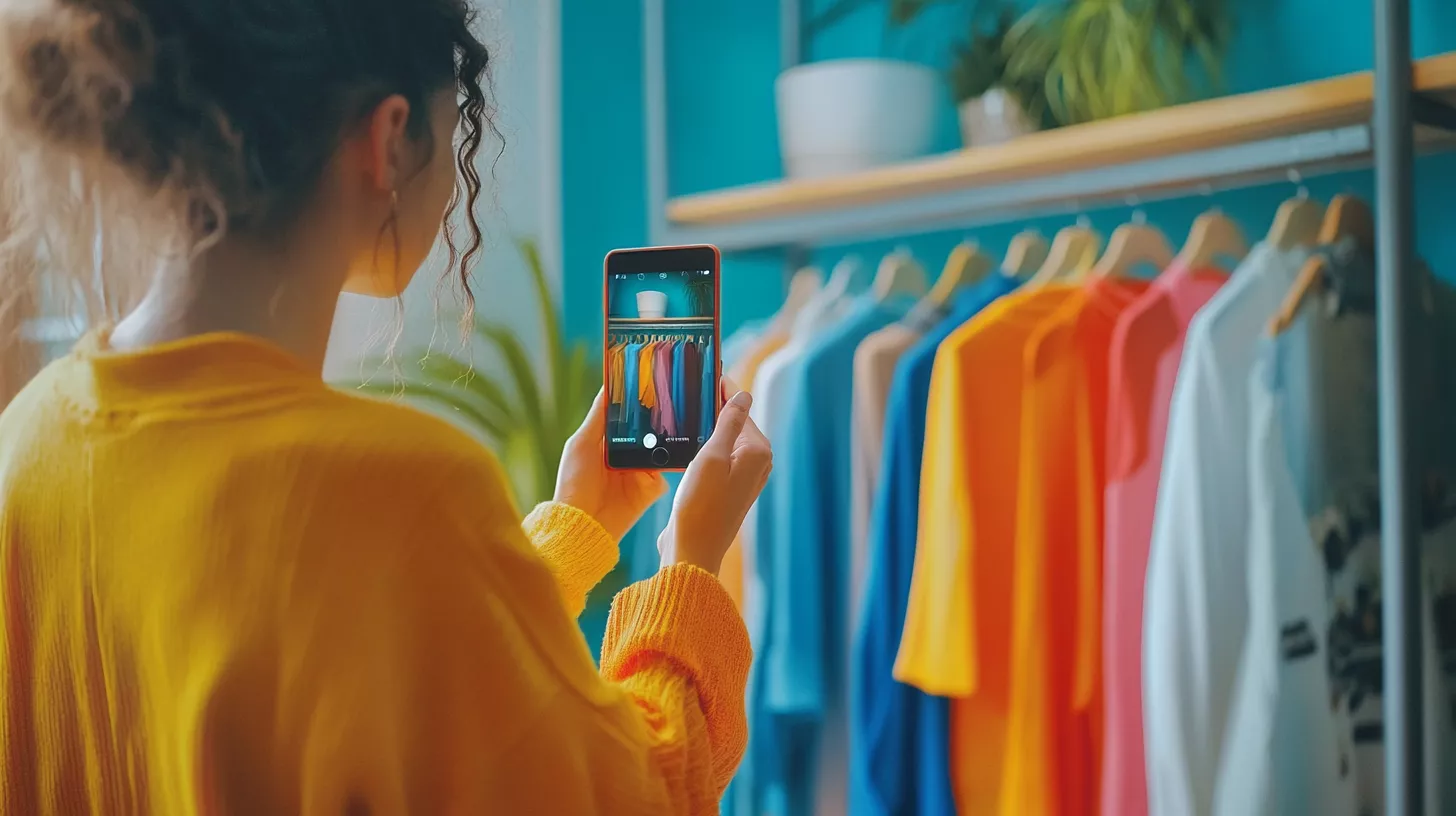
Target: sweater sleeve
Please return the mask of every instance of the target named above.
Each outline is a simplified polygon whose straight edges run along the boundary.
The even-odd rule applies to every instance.
[[[587,595],[616,565],[619,553],[617,542],[588,514],[572,506],[556,502],[545,502],[535,508],[522,524],[524,532],[555,577],[569,617],[578,618],[584,609]]]
[[[706,806],[715,801],[733,775],[747,741],[743,698],[750,655],[740,614],[719,579],[696,567],[680,565],[666,568],[652,578],[625,588],[614,600],[603,643],[600,672],[604,680],[622,686],[649,726],[649,750],[660,767],[679,769],[695,778],[698,792],[683,791]],[[584,609],[586,594],[616,565],[618,544],[595,520],[578,508],[550,501],[536,507],[521,526],[554,576],[569,616],[575,619]]]

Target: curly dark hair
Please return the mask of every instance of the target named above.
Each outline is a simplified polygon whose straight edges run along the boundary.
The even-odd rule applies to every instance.
[[[0,201],[0,252],[19,253],[19,235],[52,231],[33,215],[38,196],[55,206],[43,214],[52,219],[68,211],[81,223],[93,218],[85,194],[107,195],[106,174],[119,172],[136,187],[135,197],[174,215],[173,237],[190,253],[227,232],[266,234],[288,228],[308,202],[344,135],[389,95],[400,94],[412,104],[408,132],[432,152],[438,135],[430,132],[428,98],[452,86],[459,93],[462,130],[455,156],[458,173],[450,209],[466,204],[469,239],[462,252],[446,219],[450,264],[472,305],[467,274],[483,243],[475,211],[483,186],[476,162],[486,128],[494,129],[483,84],[489,52],[473,32],[474,16],[467,0],[12,0],[0,12],[0,141],[23,170],[4,182],[11,194]],[[44,255],[57,255],[56,237],[32,242]],[[101,231],[101,223],[89,223],[77,235]],[[114,229],[100,241],[125,242]],[[117,206],[113,215],[126,218],[128,207]]]

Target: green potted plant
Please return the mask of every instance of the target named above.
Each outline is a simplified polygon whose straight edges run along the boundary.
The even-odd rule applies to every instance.
[[[1018,21],[1008,36],[1015,42],[1009,51],[1010,71],[1019,75],[1045,69],[1045,92],[1053,117],[1063,124],[1074,124],[1150,110],[1195,99],[1217,90],[1221,86],[1222,60],[1233,30],[1225,0],[1061,0],[1035,7]]]
[[[989,28],[973,27],[970,40],[957,48],[949,73],[949,80],[958,111],[964,145],[968,147],[978,147],[1001,143],[1041,128],[1047,109],[1045,90],[1046,66],[1026,59],[1019,60],[1013,65],[1011,57],[1018,45],[1017,11],[1009,6],[1002,9]]]

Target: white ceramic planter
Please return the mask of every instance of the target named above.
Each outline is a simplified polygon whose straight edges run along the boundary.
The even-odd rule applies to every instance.
[[[1003,143],[1038,129],[1016,98],[1001,88],[993,88],[981,96],[961,102],[958,108],[963,141],[966,147],[980,147]]]
[[[660,291],[649,291],[637,292],[636,299],[639,318],[656,319],[661,319],[665,317],[667,305],[667,295]]]
[[[844,174],[922,156],[933,150],[937,110],[945,97],[939,74],[927,67],[905,62],[877,59],[847,59],[804,64],[782,72],[775,83],[781,153],[786,176],[801,178]]]

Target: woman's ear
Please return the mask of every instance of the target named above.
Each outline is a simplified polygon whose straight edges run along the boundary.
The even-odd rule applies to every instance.
[[[363,148],[364,171],[372,188],[386,194],[398,190],[408,173],[406,163],[409,157],[408,125],[411,112],[410,102],[401,95],[395,94],[386,98],[377,105],[368,119]]]

